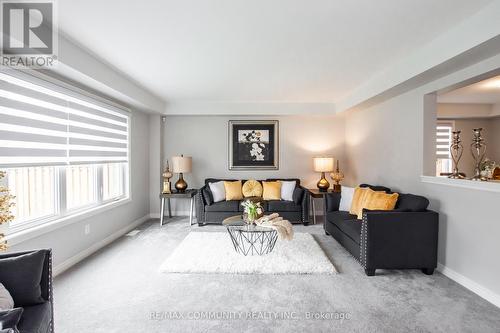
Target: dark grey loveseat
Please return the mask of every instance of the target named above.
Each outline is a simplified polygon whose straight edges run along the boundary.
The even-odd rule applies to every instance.
[[[324,225],[325,233],[334,237],[354,258],[358,260],[365,270],[366,275],[371,276],[375,275],[376,269],[420,269],[426,274],[431,275],[437,265],[437,253],[439,221],[438,213],[428,210],[429,200],[423,197],[411,194],[400,194],[396,205],[396,209],[392,211],[376,211],[364,210],[362,220],[346,211],[338,211],[341,198],[341,193],[329,193],[325,198],[324,213],[326,217]],[[360,187],[369,187],[376,191],[390,192],[389,188],[364,184]]]
[[[20,333],[54,333],[53,314],[52,269],[52,254],[50,249],[44,250],[0,254],[0,282],[10,291],[15,303],[15,307],[23,307],[23,314],[17,326]]]
[[[223,181],[236,181],[236,179],[220,179],[210,178],[205,180],[205,185],[198,191],[197,200],[197,219],[199,225],[210,224],[221,224],[225,218],[243,214],[243,208],[240,201],[223,201],[214,203],[208,183]],[[296,181],[296,187],[293,196],[293,201],[274,200],[268,201],[262,201],[263,207],[265,214],[272,213],[279,213],[283,218],[288,220],[293,223],[302,223],[306,226],[309,222],[309,192],[300,185],[300,179],[266,179],[266,181],[273,181],[277,180],[288,181]],[[242,180],[243,185],[246,180]]]

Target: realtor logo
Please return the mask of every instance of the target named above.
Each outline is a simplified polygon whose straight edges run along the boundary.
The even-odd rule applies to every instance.
[[[2,32],[1,45],[1,66],[14,67],[42,67],[53,66],[55,62],[57,41],[54,10],[54,1],[23,1],[1,0],[1,28]]]

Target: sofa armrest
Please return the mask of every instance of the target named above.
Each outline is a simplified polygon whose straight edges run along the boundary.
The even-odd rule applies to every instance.
[[[309,209],[310,195],[309,191],[305,188],[299,185],[298,187],[302,189],[303,189],[304,192],[301,203],[302,211],[302,222],[303,224],[307,224],[310,222]]]
[[[197,223],[200,224],[205,222],[205,208],[206,202],[203,195],[203,190],[206,186],[206,185],[201,188],[198,191],[196,195],[196,213]]]
[[[439,221],[439,214],[433,211],[413,212],[385,211],[364,211],[361,230],[360,261],[365,269],[389,268],[435,268],[437,264],[437,252]]]
[[[49,332],[54,332],[54,320],[53,297],[53,283],[52,260],[52,251],[53,250],[49,249],[40,250],[45,253],[45,258],[43,263],[43,267],[40,284],[42,298],[50,303],[51,309],[50,328]],[[34,252],[35,251],[22,251],[24,252],[4,253],[0,254],[0,259],[11,258],[27,254]]]

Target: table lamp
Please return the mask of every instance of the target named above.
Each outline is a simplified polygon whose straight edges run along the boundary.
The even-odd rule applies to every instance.
[[[325,172],[330,172],[334,170],[334,158],[332,157],[314,157],[313,159],[314,171],[317,172],[321,172],[321,179],[317,182],[317,186],[320,191],[324,192],[328,191],[330,185],[328,181],[325,176]]]
[[[192,157],[185,157],[183,155],[177,156],[172,157],[172,167],[174,173],[179,173],[179,178],[175,184],[175,187],[178,192],[185,192],[188,186],[187,182],[183,178],[183,173],[187,173],[191,172],[192,166]]]

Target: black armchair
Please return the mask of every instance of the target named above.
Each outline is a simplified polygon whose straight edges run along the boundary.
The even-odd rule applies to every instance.
[[[40,250],[43,254],[43,266],[40,283],[41,299],[42,301],[37,304],[33,304],[23,307],[24,309],[18,328],[20,333],[27,332],[52,333],[54,332],[54,319],[53,300],[52,277],[52,253],[50,249]],[[13,258],[36,252],[37,251],[25,251],[27,252],[5,253],[0,255],[0,259]],[[22,262],[20,262],[17,267],[25,271],[31,269],[31,267]],[[0,260],[0,272],[3,268]],[[14,301],[17,307],[18,306],[15,296]],[[4,283],[1,278],[0,283]],[[15,275],[15,268],[13,272]]]

